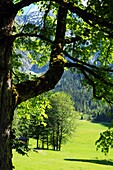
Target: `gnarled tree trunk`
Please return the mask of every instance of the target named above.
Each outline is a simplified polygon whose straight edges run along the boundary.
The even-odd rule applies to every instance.
[[[12,91],[11,72],[11,56],[12,50],[13,40],[10,35],[11,35],[12,29],[12,22],[14,17],[11,13],[12,9],[11,10],[12,4],[10,0],[4,1],[6,0],[2,0],[2,2],[0,2],[0,170],[12,170],[12,156],[11,137],[11,128],[13,116],[14,109],[13,104]]]
[[[4,36],[5,38],[0,37],[0,170],[10,170],[12,169],[12,165],[11,160],[12,156],[11,137],[11,128],[13,113],[14,109],[13,107],[12,92],[11,73],[11,56],[12,40],[7,37],[9,36]],[[4,31],[5,33],[5,30]]]

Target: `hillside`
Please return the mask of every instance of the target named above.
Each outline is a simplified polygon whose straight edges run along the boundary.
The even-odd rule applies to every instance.
[[[55,91],[63,91],[71,95],[73,100],[74,100],[75,106],[75,110],[81,113],[82,117],[82,118],[89,119],[87,120],[92,119],[96,121],[106,121],[110,122],[112,118],[112,111],[110,106],[106,103],[102,101],[94,99],[92,89],[88,88],[90,87],[83,86],[83,82],[82,79],[83,79],[81,75],[76,73],[77,72],[73,73],[69,70],[67,71],[65,71],[64,76],[63,74],[62,78],[57,85],[54,90]]]

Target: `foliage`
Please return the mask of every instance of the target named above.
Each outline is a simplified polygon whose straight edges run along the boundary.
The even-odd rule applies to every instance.
[[[84,84],[86,83],[93,86],[94,92],[94,97],[100,98],[104,97],[108,101],[112,100],[110,93],[112,93],[112,88],[108,82],[109,89],[108,90],[106,82],[112,81],[112,74],[107,71],[111,67],[112,59],[112,39],[107,36],[108,32],[107,28],[102,28],[101,22],[104,24],[102,19],[105,14],[105,19],[111,18],[112,12],[110,7],[112,3],[106,2],[104,1],[103,3],[96,1],[95,4],[93,0],[89,0],[86,7],[82,5],[82,1],[78,0],[80,1],[73,2],[73,8],[77,6],[77,7],[82,9],[81,11],[81,16],[76,10],[76,13],[70,10],[67,15],[66,24],[66,34],[65,38],[67,41],[64,46],[64,56],[66,51],[69,58],[78,64],[81,63],[80,68],[75,64],[79,72],[83,74],[85,79]],[[37,2],[33,7],[37,5],[37,9],[38,9],[36,13],[27,13],[25,18],[23,14],[23,20],[21,23],[18,18],[16,19],[17,23],[19,22],[20,34],[21,38],[17,38],[15,41],[15,48],[14,49],[15,53],[18,48],[22,51],[29,51],[28,55],[28,59],[29,59],[33,62],[38,64],[39,67],[47,63],[50,59],[50,54],[51,52],[50,47],[53,40],[55,36],[56,23],[58,7],[58,3],[48,2]],[[94,18],[92,19],[92,15],[96,15],[96,17],[100,16],[100,22],[94,23],[96,22]],[[89,15],[84,18],[82,10],[86,10]],[[21,36],[22,35],[30,35],[25,38]],[[34,15],[37,15],[37,20],[36,17],[34,23]],[[70,63],[74,66],[71,61],[67,61]],[[90,75],[92,71],[95,74]],[[108,8],[109,10],[109,14],[107,14]],[[96,10],[100,8],[101,5],[101,10]],[[94,21],[90,22],[89,19]],[[16,24],[15,27],[19,27]],[[43,39],[45,35],[46,39]],[[39,37],[35,37],[39,35]],[[107,20],[110,21],[110,19]],[[34,35],[34,37],[31,36]],[[101,72],[101,77],[100,75]]]
[[[44,140],[50,145],[52,145],[54,149],[59,150],[61,149],[61,144],[67,141],[67,138],[72,135],[72,132],[75,131],[76,125],[75,119],[77,118],[77,114],[74,107],[74,103],[69,95],[63,92],[56,92],[58,93],[49,94],[37,97],[38,98],[31,99],[20,105],[17,110],[18,117],[19,119],[17,120],[16,127],[18,130],[18,134],[21,136],[29,137],[37,139],[37,149],[39,146],[38,147],[38,142],[39,138],[42,142],[42,146],[43,144],[43,140]],[[53,135],[54,137],[54,142],[53,139]]]
[[[76,110],[75,112],[74,103],[72,99],[71,99],[70,95],[63,92],[56,92],[51,95],[49,99],[50,100],[51,108],[47,109],[47,111],[46,111],[48,116],[47,123],[47,127],[44,128],[48,131],[48,132],[50,140],[50,145],[52,145],[54,150],[60,150],[61,148],[62,143],[66,142],[68,138],[72,135],[73,131],[75,131],[76,127],[76,123],[77,115],[78,117]]]
[[[12,141],[13,145],[12,144],[12,149],[15,149],[16,151],[17,152],[23,156],[26,155],[28,155],[28,153],[30,150],[28,143],[23,143],[21,140],[20,142],[18,138],[14,138]]]
[[[13,142],[13,148],[17,150],[16,151],[23,155],[26,154],[27,151],[29,151],[29,145],[25,143],[23,143],[18,140],[20,136],[27,137],[27,138],[32,137],[36,138],[38,131],[35,131],[34,133],[34,129],[35,129],[40,126],[40,125],[45,126],[46,124],[44,120],[45,119],[48,117],[46,113],[45,114],[45,109],[48,107],[50,107],[50,105],[46,95],[41,95],[37,97],[36,97],[26,101],[26,102],[21,103],[17,108],[15,112],[15,118],[13,124],[13,139],[12,144]]]
[[[109,129],[105,131],[101,133],[100,132],[100,136],[99,139],[95,142],[97,150],[100,149],[101,149],[101,153],[102,151],[105,155],[108,154],[108,153],[111,147],[112,149],[113,147],[113,128],[111,127],[112,128],[107,128]]]

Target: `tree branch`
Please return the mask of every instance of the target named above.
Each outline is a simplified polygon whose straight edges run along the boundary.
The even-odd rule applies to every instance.
[[[38,38],[42,40],[44,40],[50,43],[50,44],[55,46],[56,48],[57,46],[54,41],[50,40],[50,39],[45,37],[45,35],[43,35],[35,33],[21,33],[23,32],[16,34],[12,36],[14,39],[15,39],[19,37],[34,37]],[[68,44],[82,40],[83,39],[79,36],[75,36],[77,37],[72,37],[65,39],[64,40],[64,44]],[[62,50],[61,52],[63,52]],[[64,53],[66,53],[65,51]]]
[[[20,34],[16,34],[12,36],[15,40],[16,38],[21,37],[34,37],[38,38],[42,40],[44,40],[50,43],[50,44],[54,44],[54,41],[50,40],[50,39],[45,37],[45,35],[43,35],[35,33],[18,33]]]
[[[89,23],[94,25],[98,24],[100,26],[105,28],[105,26],[108,30],[109,27],[109,30],[112,30],[113,26],[113,24],[104,18],[102,18],[92,13],[88,12],[87,13],[87,9],[82,9],[77,6],[74,6],[73,3],[69,2],[67,2],[64,0],[63,1],[62,3],[60,0],[55,0],[55,2],[63,6],[67,9],[71,11],[73,13],[75,13],[80,17],[86,22],[89,24]],[[104,29],[102,30],[106,32],[109,33],[107,32],[109,31]],[[113,37],[113,33],[109,32],[111,34],[112,34]]]
[[[113,103],[110,98],[108,94],[109,93],[108,90],[109,92],[109,87],[113,87],[113,83],[111,83],[108,79],[108,81],[106,80],[101,76],[93,70],[90,69],[86,67],[83,67],[85,66],[80,64],[74,63],[66,63],[65,65],[68,67],[75,67],[79,69],[82,73],[87,81],[89,85],[91,85],[93,89],[93,97],[95,97],[97,99],[101,100],[103,97],[109,104],[113,104]],[[98,92],[98,88],[101,83],[101,87],[102,86],[102,82],[105,87],[106,85],[105,89],[104,87],[100,89],[99,94]],[[99,80],[97,81],[99,82],[95,83],[95,79]]]
[[[94,27],[97,23],[101,28],[102,26],[102,31],[106,32],[108,34],[113,37],[113,33],[111,32],[113,27],[113,24],[104,18],[101,17],[94,14],[90,12],[87,12],[87,9],[81,9],[80,7],[72,5],[74,4],[70,2],[66,2],[65,0],[61,1],[63,0],[51,0],[51,2],[55,2],[61,5],[66,8],[66,9],[72,11],[70,12],[75,13],[80,17],[86,22],[92,26]],[[23,0],[14,5],[14,11],[16,11],[16,12],[20,10],[20,9],[29,5],[32,3],[41,1],[39,0]],[[109,27],[109,31],[108,29]]]
[[[108,86],[111,86],[112,88],[113,84],[112,82],[108,80],[108,81],[103,78],[98,72],[98,69],[96,73],[96,71],[81,64],[75,63],[65,63],[65,67],[69,67],[68,68],[72,67],[76,67],[80,69],[81,70],[82,69],[89,73],[91,75],[95,78],[97,79],[104,84]]]
[[[50,57],[51,58],[48,71],[42,76],[33,81],[27,80],[29,81],[24,82],[14,85],[13,89],[13,93],[15,104],[15,106],[24,101],[28,99],[36,96],[42,93],[54,88],[57,83],[60,79],[64,71],[64,65],[65,61],[62,55],[61,54],[62,49],[63,49],[65,33],[66,29],[66,25],[67,9],[61,6],[59,6],[59,8],[57,18],[57,23],[56,34],[54,44],[55,42],[55,47],[53,44],[52,48],[52,51]]]
[[[44,17],[44,21],[43,28],[45,31],[46,27],[46,18],[48,14],[50,11],[52,3],[52,0],[50,0],[49,5],[48,3],[47,10],[45,12]]]
[[[40,77],[35,80],[29,81],[31,80],[14,85],[13,90],[14,100],[16,100],[15,105],[17,105],[23,101],[25,101],[30,98],[34,97],[40,94],[50,90],[53,89],[61,77],[63,73],[63,70],[62,65],[58,66],[56,66],[58,65],[51,67],[44,75]],[[56,75],[57,72],[57,77]]]
[[[88,81],[89,85],[91,85],[93,89],[93,97],[100,100],[103,99],[101,98],[105,96],[101,95],[97,95],[96,92],[96,86],[94,82],[90,77],[85,71],[84,69],[81,69],[82,72],[87,81]]]
[[[74,58],[70,55],[64,50],[63,49],[63,53],[70,59],[74,62],[76,62],[83,65],[96,69],[100,69],[94,65],[92,65],[88,63],[82,61],[76,58]]]
[[[100,68],[96,66],[82,61],[78,59],[73,57],[70,55],[64,50],[61,51],[70,59],[74,62],[76,62],[89,67],[99,71],[100,70],[107,72],[113,73],[113,69],[109,68],[111,67],[107,68],[102,67]]]

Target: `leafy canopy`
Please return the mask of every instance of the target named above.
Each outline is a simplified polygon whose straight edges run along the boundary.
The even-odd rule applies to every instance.
[[[23,9],[15,19],[14,30],[13,35],[14,33],[15,40],[13,50],[13,68],[14,78],[16,83],[21,81],[30,79],[29,73],[28,69],[24,74],[20,68],[21,64],[25,64],[22,58],[23,58],[23,54],[26,61],[32,64],[36,63],[40,67],[48,64],[51,60],[51,48],[58,48],[57,43],[61,41],[62,45],[61,49],[59,49],[62,54],[63,59],[64,63],[64,67],[70,68],[68,67],[76,68],[83,76],[84,81],[84,85],[89,85],[89,87],[93,87],[93,93],[94,97],[100,99],[104,99],[109,102],[111,102],[113,98],[113,78],[112,73],[113,51],[112,26],[113,22],[112,15],[112,1],[108,1],[106,0],[102,1],[88,0],[86,5],[84,6],[82,0],[70,1],[72,0],[64,1],[60,1],[56,0],[54,1],[31,1],[35,3],[30,7],[28,11]],[[65,20],[61,10],[60,13],[58,13],[60,5],[67,10]],[[14,1],[15,5],[22,3],[24,8],[25,4],[30,5],[30,1],[28,4],[24,1]],[[59,24],[61,19],[63,23],[60,27]],[[65,34],[64,39],[62,39],[61,34]],[[36,78],[33,74],[32,78]],[[35,10],[33,13],[33,8]],[[60,29],[58,30],[58,26]]]

